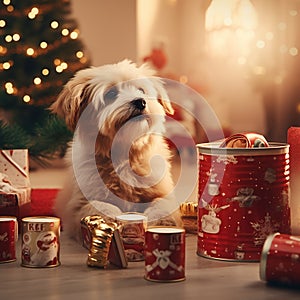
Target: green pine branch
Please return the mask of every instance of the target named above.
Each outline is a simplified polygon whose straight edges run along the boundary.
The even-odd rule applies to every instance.
[[[63,157],[68,147],[68,143],[72,140],[73,135],[65,125],[64,121],[53,115],[48,118],[44,124],[38,125],[35,129],[35,135],[34,137],[35,141],[33,142],[29,152],[34,158],[41,159],[51,159],[57,157]]]
[[[0,149],[28,149],[30,157],[41,165],[47,165],[49,160],[59,157],[63,157],[65,154],[73,135],[65,125],[64,121],[53,115],[50,115],[45,122],[46,123],[36,125],[32,134],[28,133],[19,126],[15,124],[9,125],[0,120]]]
[[[9,125],[0,120],[0,149],[24,149],[29,148],[29,147],[31,143],[31,139],[29,135],[19,126],[15,124],[11,125]]]

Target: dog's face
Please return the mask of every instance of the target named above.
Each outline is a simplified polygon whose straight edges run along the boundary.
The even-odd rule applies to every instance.
[[[173,114],[173,109],[171,105],[167,94],[160,79],[153,76],[154,72],[143,65],[139,67],[127,60],[125,60],[117,64],[85,69],[78,72],[66,85],[56,101],[51,108],[55,113],[64,118],[69,128],[74,131],[83,112],[89,107],[90,111],[96,114],[98,130],[100,134],[112,140],[120,129],[126,124],[126,133],[129,134],[134,131],[136,135],[145,134],[152,131],[162,133],[165,113]]]

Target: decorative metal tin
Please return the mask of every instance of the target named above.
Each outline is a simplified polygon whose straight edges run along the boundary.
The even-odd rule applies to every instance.
[[[185,279],[185,230],[181,228],[171,227],[150,227],[145,234],[145,279],[152,281],[165,282],[181,281]]]
[[[220,148],[220,142],[197,145],[199,154],[198,218],[198,242],[197,253],[202,256],[218,259],[230,260],[259,261],[263,244],[268,235],[275,232],[290,233],[289,182],[289,148],[287,144],[271,143],[269,147],[255,148]]]
[[[12,216],[0,216],[0,263],[10,262],[16,260],[16,244],[18,237],[18,225],[17,218]]]
[[[120,225],[120,230],[123,242],[126,255],[128,261],[140,261],[144,260],[144,254],[145,232],[147,224],[147,216],[137,213],[133,213],[129,212],[130,213],[125,213],[118,216],[116,218],[117,223]]]
[[[275,233],[267,238],[264,244],[260,264],[260,276],[261,280],[270,282],[277,283],[284,285],[300,287],[300,237],[285,234]]]
[[[59,255],[60,249],[60,219],[55,217],[36,216],[38,217],[27,217],[22,219],[22,261],[21,265],[27,267],[54,267],[60,265]]]

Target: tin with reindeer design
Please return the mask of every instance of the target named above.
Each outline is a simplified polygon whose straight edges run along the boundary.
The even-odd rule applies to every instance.
[[[289,187],[289,145],[279,143],[261,144],[257,147],[245,148],[229,148],[220,142],[197,144],[199,159],[198,211],[198,231],[197,254],[209,258],[236,261],[259,261],[264,242],[268,235],[278,231],[289,234],[290,230]],[[256,138],[252,133],[251,138]]]

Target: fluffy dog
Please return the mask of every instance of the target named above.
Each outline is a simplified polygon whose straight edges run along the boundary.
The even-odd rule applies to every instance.
[[[101,215],[105,218],[112,219],[123,212],[139,212],[147,215],[149,223],[157,225],[161,224],[181,226],[181,219],[177,203],[172,192],[174,187],[170,170],[170,152],[163,136],[164,130],[165,115],[174,112],[167,94],[162,82],[147,65],[138,66],[127,59],[116,64],[93,67],[79,71],[66,85],[56,101],[51,107],[52,111],[64,118],[68,127],[74,131],[74,140],[71,148],[72,160],[72,175],[57,200],[56,205],[57,214],[61,217],[65,230],[77,238],[80,237],[80,219],[88,215]]]

